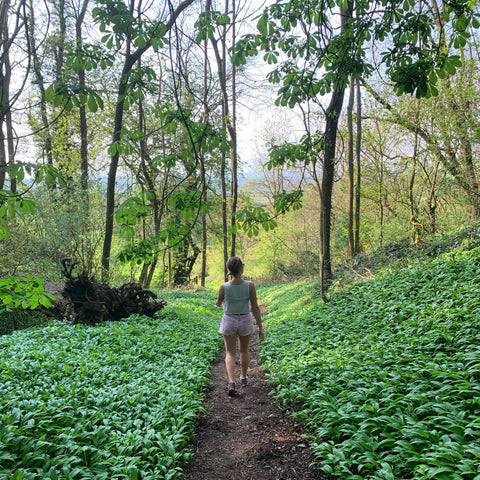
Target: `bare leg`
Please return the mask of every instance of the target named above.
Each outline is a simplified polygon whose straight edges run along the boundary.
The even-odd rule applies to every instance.
[[[241,369],[241,374],[242,378],[246,378],[250,362],[249,347],[249,343],[251,335],[243,336],[239,336],[240,361]]]
[[[225,362],[227,373],[228,378],[228,382],[235,382],[235,367],[236,357],[237,337],[237,333],[232,335],[224,335],[224,340],[226,351]]]

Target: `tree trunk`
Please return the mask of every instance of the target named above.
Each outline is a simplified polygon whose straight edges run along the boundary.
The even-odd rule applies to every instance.
[[[173,259],[173,281],[176,286],[186,285],[189,284],[191,272],[200,252],[200,250],[191,237],[187,237],[178,249],[174,250]],[[190,246],[192,250],[190,253]]]
[[[88,128],[86,112],[86,107],[82,104],[79,109],[80,121],[80,143],[81,171],[81,187],[84,198],[88,206],[88,181],[89,177],[88,154]],[[82,28],[89,0],[84,0],[80,10],[76,16],[76,41],[77,47],[80,47],[82,42]],[[77,73],[80,87],[84,87],[86,83],[85,78],[85,69],[79,69]]]
[[[111,156],[107,184],[106,200],[105,233],[102,255],[102,278],[104,282],[108,281],[109,276],[110,258],[113,235],[114,219],[116,177],[119,159],[119,153],[117,148]],[[127,49],[117,92],[117,100],[116,104],[112,138],[112,145],[117,145],[121,138],[121,132],[123,125],[123,120],[126,86],[133,67],[146,51],[152,47],[151,38],[145,45],[145,46],[136,50],[133,54],[130,51],[131,43],[127,42]],[[166,24],[162,24],[165,29],[165,33],[171,29],[178,17],[186,8],[192,4],[196,0],[183,0],[172,13]]]
[[[380,215],[380,226],[379,245],[380,249],[383,245],[384,223],[385,212],[384,211],[383,189],[384,187],[384,166],[383,153],[381,153],[380,156],[378,168],[379,168],[379,173],[378,171],[379,179],[378,183],[379,187],[378,196]],[[377,125],[377,133],[379,130],[378,123]]]
[[[356,82],[357,117],[356,120],[356,174],[355,201],[355,228],[354,255],[359,255],[361,250],[360,237],[360,216],[361,194],[361,153],[362,131],[362,111],[361,96],[360,81],[357,77]]]
[[[145,288],[149,288],[151,285],[158,261],[158,255],[155,255],[154,258],[153,262],[148,266],[148,272],[144,285]]]
[[[41,69],[42,64],[38,55],[38,51],[36,43],[36,35],[34,17],[35,8],[33,2],[30,1],[31,18],[30,23],[29,36],[31,44],[31,50],[33,69],[35,77],[35,81],[38,87],[40,96],[40,113],[43,130],[43,149],[46,156],[48,165],[53,165],[54,163],[52,148],[52,135],[48,118],[44,79]],[[56,188],[55,183],[49,186],[52,190]]]
[[[333,186],[335,173],[336,151],[336,142],[339,116],[341,112],[344,97],[345,89],[342,89],[333,91],[330,103],[326,111],[326,125],[324,137],[325,145],[323,166],[322,189],[322,203],[321,207],[322,217],[322,235],[321,239],[323,244],[321,259],[322,298],[325,298],[326,292],[333,277],[331,259],[331,223],[332,201]]]
[[[439,164],[438,159],[435,164],[434,172],[433,174],[433,178],[429,178],[429,183],[430,185],[428,198],[429,204],[428,215],[429,213],[429,229],[431,234],[436,234],[436,217],[437,201],[436,186],[438,174]]]
[[[9,88],[8,61],[8,53],[9,49],[8,42],[8,12],[10,4],[10,0],[5,0],[0,3],[0,191],[4,188],[6,177],[7,155],[6,140],[3,128],[6,116],[7,109],[9,108]]]
[[[11,3],[7,1],[0,6],[0,108],[0,189],[3,189],[6,181],[6,167],[13,162],[14,153],[13,142],[13,132],[10,103],[10,97],[11,67],[9,51],[8,22],[8,9]],[[16,179],[11,179],[10,191],[16,193]]]
[[[145,263],[142,265],[142,269],[140,274],[139,277],[138,283],[146,288],[147,288],[145,285],[148,274],[149,264]]]
[[[416,175],[417,160],[418,148],[418,136],[419,135],[415,134],[414,149],[412,160],[412,171],[409,184],[409,190],[410,222],[412,226],[412,240],[414,244],[417,244],[420,238],[421,234],[421,226],[419,222],[418,215],[418,207],[416,204],[414,196],[414,190]],[[418,120],[418,111],[417,113],[417,122]]]
[[[167,286],[170,288],[172,284],[172,258],[171,249],[169,248],[168,247],[167,264],[168,275]]]
[[[230,256],[236,256],[236,235],[235,231],[237,206],[238,200],[238,173],[237,169],[238,165],[237,140],[236,117],[236,69],[235,65],[232,65],[232,97],[231,102],[232,106],[230,135],[232,143],[231,156],[231,169],[232,173],[231,186],[232,193],[231,212],[231,225],[232,229],[231,244],[231,251]],[[236,41],[236,22],[235,18],[236,14],[235,4],[235,0],[232,0],[232,15],[233,19],[232,24],[232,45],[235,45]],[[226,51],[224,55],[225,68],[224,73],[226,73]],[[226,14],[228,11],[228,0],[226,2]]]
[[[4,189],[7,177],[6,168],[8,164],[13,164],[15,155],[14,132],[12,117],[12,107],[21,94],[27,81],[30,68],[29,61],[25,66],[26,71],[23,80],[17,78],[13,85],[17,87],[16,92],[12,95],[11,91],[12,67],[10,57],[11,46],[22,30],[25,29],[25,35],[27,39],[27,53],[31,53],[28,43],[28,29],[26,19],[27,15],[25,2],[21,2],[14,4],[18,10],[10,12],[11,4],[10,0],[2,0],[0,3],[0,189]],[[10,188],[11,192],[16,193],[17,189],[16,177],[10,178]],[[12,31],[9,31],[9,27],[12,27]]]
[[[207,214],[202,212],[202,244],[201,253],[202,257],[201,272],[201,286],[205,287],[206,280],[207,260]],[[202,174],[203,196],[202,200],[205,205],[208,199],[207,196],[206,179],[204,162],[202,159]]]
[[[335,171],[336,151],[336,143],[339,117],[342,109],[345,91],[345,88],[334,89],[328,106],[325,113],[325,117],[324,150],[322,188],[321,223],[321,254],[320,263],[321,285],[321,293],[322,299],[326,300],[326,291],[333,277],[331,259],[331,220],[333,187]],[[348,2],[348,8],[340,7],[341,25],[342,32],[349,28],[348,21],[352,18],[353,12],[353,2]]]
[[[226,177],[226,156],[224,152],[222,152],[221,163],[221,179],[222,201],[222,223],[223,257],[223,263],[224,279],[228,278],[227,277],[227,269],[226,264],[228,260],[228,234],[227,211],[227,200]]]
[[[208,107],[208,39],[205,39],[204,44],[203,75],[203,122],[206,127],[209,118]],[[202,244],[201,253],[202,257],[201,274],[201,286],[205,287],[207,263],[207,214],[203,212],[202,215]],[[202,200],[206,205],[208,197],[207,196],[205,162],[205,153],[202,148],[200,156],[201,166],[201,180],[203,188],[203,196]]]
[[[6,115],[6,124],[7,142],[8,160],[8,164],[11,165],[14,163],[15,159],[14,133],[13,123],[12,118],[11,109],[9,108]],[[17,194],[17,181],[16,177],[10,178],[10,189],[12,193]]]
[[[349,253],[350,257],[354,257],[355,251],[354,222],[354,192],[355,188],[354,167],[354,143],[353,120],[353,111],[355,92],[355,80],[353,76],[350,76],[350,84],[349,99],[347,109],[347,124],[348,146],[347,153],[348,157],[347,161],[348,165],[348,184],[349,188],[348,193],[348,225],[347,227],[348,233]]]
[[[231,210],[230,214],[232,230],[231,237],[230,256],[235,255],[236,245],[236,236],[234,227],[236,223],[236,213],[238,192],[237,165],[237,140],[235,120],[235,109],[232,110],[232,115],[230,115],[227,88],[227,84],[226,67],[227,63],[226,44],[226,25],[223,36],[221,40],[222,52],[221,56],[217,40],[213,38],[210,39],[214,52],[217,64],[219,83],[222,96],[222,126],[227,129],[232,143],[231,158],[232,161],[231,166]],[[228,258],[227,222],[226,224],[227,210],[226,185],[222,184],[222,195],[224,203],[222,214],[225,214],[225,222],[223,227],[224,243],[224,258],[225,264]],[[224,154],[222,154],[222,181],[225,182],[225,175]],[[206,7],[207,11],[211,9],[211,0],[207,0]],[[228,0],[225,0],[225,11],[228,12]],[[226,267],[223,268],[226,276]],[[236,104],[232,99],[232,105]],[[235,77],[232,82],[235,83]],[[225,193],[223,191],[225,186]]]
[[[118,167],[119,155],[118,149],[115,149],[115,153],[111,156],[107,183],[106,202],[105,234],[104,238],[102,258],[102,281],[107,284],[109,277],[110,254],[113,236],[115,201],[116,172]],[[113,130],[112,144],[116,146],[119,142],[123,123],[124,101],[124,96],[126,88],[125,80],[120,82],[119,88],[117,94],[117,102],[115,110],[114,131]],[[121,78],[126,79],[130,66],[126,64]]]
[[[65,0],[55,0],[54,7],[57,11],[58,25],[58,30],[56,34],[56,47],[54,52],[55,56],[55,70],[56,80],[59,81],[63,80],[64,72],[64,53],[65,47],[66,29],[65,6]]]
[[[6,159],[5,140],[5,136],[3,130],[3,122],[0,117],[0,190],[3,190],[4,188],[6,177],[6,169],[7,163]]]

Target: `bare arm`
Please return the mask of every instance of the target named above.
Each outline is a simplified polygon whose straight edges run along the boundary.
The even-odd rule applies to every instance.
[[[217,299],[215,303],[215,304],[217,307],[221,307],[223,305],[225,292],[225,288],[223,284],[222,284],[219,289]]]
[[[249,285],[250,293],[250,299],[251,309],[255,319],[258,326],[259,338],[262,342],[264,339],[264,334],[262,320],[257,298],[256,289],[254,283],[250,281],[250,287]]]

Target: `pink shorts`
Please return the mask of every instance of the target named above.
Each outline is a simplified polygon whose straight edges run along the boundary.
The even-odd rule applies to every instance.
[[[241,336],[245,336],[249,335],[253,333],[253,323],[251,313],[243,314],[225,314],[224,312],[222,319],[219,330],[220,333],[224,335],[232,335],[237,333]]]

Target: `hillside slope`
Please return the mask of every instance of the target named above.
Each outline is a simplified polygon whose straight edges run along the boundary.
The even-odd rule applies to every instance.
[[[279,398],[295,407],[297,417],[301,418],[310,431],[317,461],[323,470],[345,479],[480,480],[480,248],[476,237],[467,241],[461,240],[456,248],[433,259],[410,261],[411,266],[390,269],[332,293],[327,305],[316,299],[316,285],[305,283],[265,289],[261,295],[270,302],[266,339],[260,354]]]

